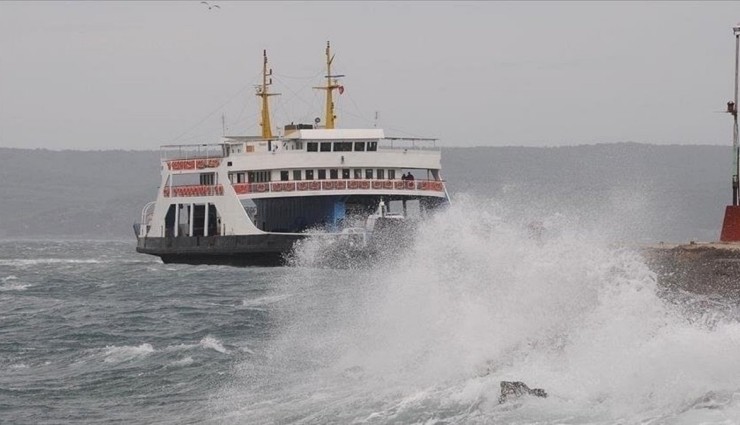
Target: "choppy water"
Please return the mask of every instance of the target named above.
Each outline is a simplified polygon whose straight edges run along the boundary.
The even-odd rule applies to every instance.
[[[486,209],[463,202],[436,217],[421,229],[407,253],[394,261],[369,267],[334,270],[310,267],[318,247],[309,243],[298,253],[299,266],[280,268],[239,268],[161,264],[156,258],[136,254],[132,242],[66,241],[3,241],[0,249],[0,423],[378,423],[655,424],[740,423],[740,319],[738,300],[663,292],[638,256],[560,222],[547,223],[551,230],[543,243],[530,239],[521,223],[502,221]],[[550,398],[525,398],[499,406],[499,381],[515,380],[548,390]]]

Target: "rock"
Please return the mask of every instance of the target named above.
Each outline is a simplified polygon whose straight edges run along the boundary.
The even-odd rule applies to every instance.
[[[547,398],[546,390],[537,388],[530,389],[525,383],[518,381],[500,381],[500,392],[499,403],[504,403],[513,399],[516,399],[525,395],[530,395],[538,397]]]

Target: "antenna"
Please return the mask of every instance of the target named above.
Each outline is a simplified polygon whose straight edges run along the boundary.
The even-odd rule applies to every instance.
[[[374,128],[377,128],[378,124],[379,116],[379,111],[375,111],[374,122]]]
[[[226,131],[225,116],[226,115],[222,113],[222,136],[224,136],[225,138]]]

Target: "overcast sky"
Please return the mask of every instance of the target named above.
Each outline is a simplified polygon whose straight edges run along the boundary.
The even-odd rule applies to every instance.
[[[273,90],[283,94],[272,99],[274,126],[323,118],[323,94],[310,88],[323,83],[325,42],[330,39],[336,58],[333,65],[347,91],[336,100],[339,127],[372,127],[378,110],[378,124],[388,135],[437,137],[447,146],[556,145],[627,141],[668,144],[731,144],[731,117],[720,112],[733,95],[734,45],[732,26],[740,21],[740,2],[622,2],[516,2],[214,2],[220,9],[193,2],[4,2],[0,2],[0,147],[70,149],[156,149],[160,144],[217,142],[222,133],[222,115],[229,134],[259,134],[259,108],[254,92],[261,71],[262,49],[266,49],[275,74]]]

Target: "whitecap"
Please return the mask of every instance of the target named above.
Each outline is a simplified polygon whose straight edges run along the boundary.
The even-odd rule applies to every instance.
[[[37,259],[6,259],[0,260],[0,265],[11,266],[20,266],[24,267],[37,265],[56,264],[94,264],[103,263],[104,261],[93,259],[74,259],[52,258],[39,258]]]
[[[193,363],[194,361],[192,357],[189,356],[182,358],[172,362],[167,366],[174,367],[180,367],[189,365]]]
[[[105,357],[104,361],[108,363],[129,361],[146,356],[154,352],[155,350],[151,344],[147,343],[143,343],[138,346],[106,346],[104,354]]]
[[[10,283],[12,284],[7,284],[0,286],[0,291],[22,291],[26,289],[31,286],[30,284],[14,283]]]
[[[199,344],[204,348],[212,349],[218,352],[225,354],[229,354],[229,351],[223,346],[221,341],[209,335],[202,339]]]

